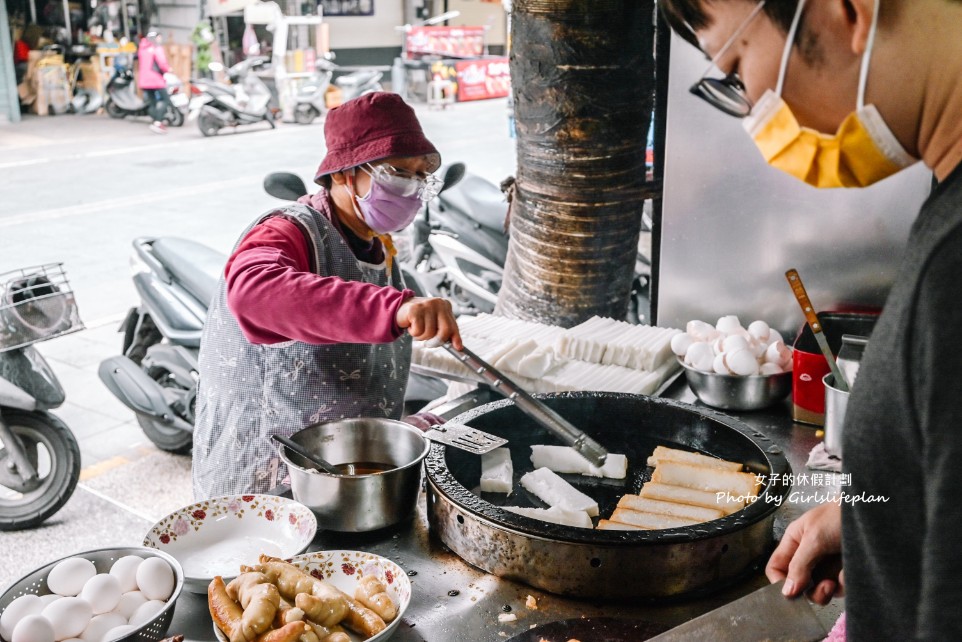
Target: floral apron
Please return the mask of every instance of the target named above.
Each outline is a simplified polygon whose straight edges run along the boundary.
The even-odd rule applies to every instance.
[[[204,327],[199,356],[200,375],[193,443],[193,491],[196,502],[220,495],[267,492],[288,474],[273,448],[270,436],[276,434],[287,436],[318,422],[357,417],[400,418],[411,359],[411,338],[406,334],[389,344],[340,344],[314,345],[295,341],[266,345],[251,344],[245,337],[227,305],[226,281],[222,275]],[[313,262],[319,275],[403,289],[403,280],[395,262],[389,277],[384,264],[376,266],[358,261],[337,229],[323,214],[305,205],[293,205],[258,218],[239,238],[243,239],[255,225],[272,216],[283,216],[295,222],[312,242]],[[355,324],[359,319],[344,318],[338,322]]]

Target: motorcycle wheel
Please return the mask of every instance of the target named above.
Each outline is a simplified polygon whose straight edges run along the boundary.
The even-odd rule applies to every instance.
[[[217,135],[221,126],[219,120],[214,116],[208,113],[201,111],[198,117],[198,126],[203,136],[208,137]]]
[[[108,98],[105,103],[104,107],[106,112],[111,118],[122,119],[127,115],[127,112],[117,105],[112,99]]]
[[[308,125],[312,123],[319,114],[313,106],[305,104],[302,104],[297,106],[294,113],[294,119],[297,124]]]
[[[164,120],[168,123],[169,126],[176,127],[180,127],[184,124],[185,118],[183,113],[176,107],[171,104],[168,104]]]
[[[10,463],[5,445],[0,450],[0,526],[0,531],[28,529],[39,525],[62,508],[74,492],[80,475],[81,457],[77,441],[67,426],[54,415],[44,412],[27,412],[5,409],[3,416],[5,422],[20,441],[30,462],[38,471],[39,479],[28,487],[24,487],[21,481],[10,476],[7,467]]]
[[[145,434],[156,446],[162,450],[178,454],[188,454],[192,446],[192,434],[157,420],[137,415],[137,420]],[[165,390],[165,398],[169,392],[172,397],[167,400],[177,411],[181,419],[193,424],[196,398],[196,388],[187,389],[178,384],[166,370],[157,368],[153,371],[146,370],[146,374],[159,383]]]

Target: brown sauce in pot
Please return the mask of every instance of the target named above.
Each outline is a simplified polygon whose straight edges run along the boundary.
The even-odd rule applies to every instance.
[[[352,462],[335,465],[334,468],[338,470],[339,474],[352,476],[374,474],[382,473],[396,468],[394,464],[390,464],[375,462]]]

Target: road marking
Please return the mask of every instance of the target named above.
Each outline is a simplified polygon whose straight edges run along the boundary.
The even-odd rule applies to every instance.
[[[14,168],[41,164],[49,162],[53,159],[49,158],[41,158],[39,159],[35,159],[23,160],[5,163],[0,163],[0,169]]]
[[[141,194],[87,203],[68,207],[34,211],[0,219],[0,228],[26,224],[35,224],[39,222],[74,217],[114,209],[138,206],[148,203],[166,200],[175,201],[182,198],[208,192],[213,192],[248,186],[256,184],[264,178],[260,175],[253,175],[244,177],[192,186],[165,190],[147,194]]]
[[[122,456],[116,456],[97,463],[81,470],[79,481],[81,482],[89,480],[128,463],[132,460]]]
[[[81,482],[78,482],[77,487],[143,520],[152,524],[158,521],[156,517],[150,516],[114,499],[103,493],[92,488]]]

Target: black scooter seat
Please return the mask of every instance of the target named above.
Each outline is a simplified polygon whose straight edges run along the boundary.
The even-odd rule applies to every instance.
[[[179,283],[207,307],[216,293],[218,282],[227,260],[226,256],[204,245],[185,239],[173,237],[164,237],[152,242],[152,253],[162,263]]]
[[[504,223],[507,213],[507,204],[504,196],[497,187],[478,176],[467,174],[452,188],[443,192],[439,198],[443,204],[452,206],[462,212],[467,216],[486,228],[503,233]]]

